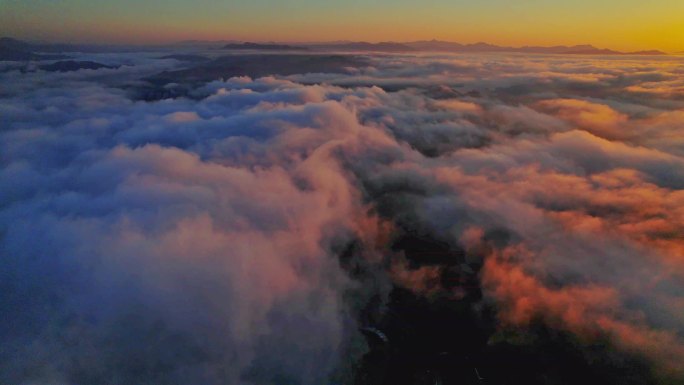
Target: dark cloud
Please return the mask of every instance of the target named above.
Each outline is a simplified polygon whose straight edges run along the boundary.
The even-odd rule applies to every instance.
[[[684,298],[684,165],[681,128],[684,110],[679,79],[684,64],[677,58],[600,58],[500,55],[429,55],[325,56],[323,64],[295,55],[239,59],[242,73],[206,51],[172,56],[144,53],[83,54],[77,58],[116,67],[59,72],[25,71],[9,66],[0,75],[0,303],[8,327],[0,331],[0,382],[18,384],[128,384],[132,383],[281,384],[367,383],[416,384],[439,372],[444,381],[469,381],[476,366],[491,383],[676,383],[684,377]],[[279,63],[289,65],[282,72],[269,69]],[[165,85],[153,84],[162,73]]]

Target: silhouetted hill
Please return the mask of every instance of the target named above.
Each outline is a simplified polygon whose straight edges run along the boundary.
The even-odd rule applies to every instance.
[[[394,42],[382,42],[378,43],[341,41],[333,42],[291,44],[245,42],[239,43],[229,42],[220,47],[229,50],[288,51],[304,51],[308,50],[329,51],[386,52],[405,52],[424,51],[447,52],[509,52],[551,54],[596,55],[666,55],[666,53],[658,50],[647,50],[627,52],[598,48],[591,45],[557,46],[528,46],[518,47],[500,46],[483,42],[471,44],[434,40],[425,40],[402,43]],[[186,41],[164,46],[139,46],[83,45],[40,43],[29,43],[11,38],[0,38],[0,60],[52,60],[69,58],[67,56],[55,54],[65,52],[122,52],[149,49],[165,49],[178,46],[197,47],[214,46],[220,42]],[[190,58],[187,54],[182,58],[178,55],[171,55],[167,57],[185,61],[200,61],[199,57]]]
[[[286,45],[282,44],[266,44],[247,42],[242,43],[227,44],[222,48],[227,49],[232,49],[255,50],[265,50],[284,51],[303,50],[307,50],[306,47]]]
[[[19,50],[27,50],[25,51],[31,50],[31,46],[29,43],[16,39],[8,37],[1,37],[0,40],[0,47],[7,48],[9,48]]]
[[[192,62],[200,62],[209,60],[210,59],[206,57],[201,55],[189,54],[170,54],[172,55],[168,55],[160,57],[160,59],[173,59],[181,61]]]
[[[106,53],[135,52],[162,49],[168,49],[168,46],[156,46],[152,45],[148,46],[126,45],[94,44],[76,44],[33,42],[28,42],[8,37],[2,37],[0,40],[0,60],[52,60],[67,59],[72,57],[65,54],[70,52],[87,53]]]
[[[382,52],[406,52],[415,51],[416,49],[405,44],[400,43],[388,42],[373,43],[365,42],[351,42],[347,43],[326,43],[307,45],[309,47],[313,49],[339,51],[359,51]]]
[[[59,61],[51,64],[43,65],[39,66],[39,69],[46,71],[53,72],[67,72],[76,71],[82,69],[89,69],[94,70],[103,68],[112,69],[118,68],[118,66],[111,66],[91,61],[77,61],[70,60],[66,61]]]
[[[481,42],[473,44],[463,44],[452,42],[433,40],[428,41],[419,41],[404,43],[406,45],[417,50],[424,51],[453,52],[512,52],[529,53],[552,54],[569,54],[592,55],[666,55],[663,51],[652,50],[629,52],[623,52],[607,49],[603,49],[597,48],[591,45],[557,46],[543,47],[545,46],[531,46],[515,47],[499,46]]]
[[[666,55],[667,53],[657,50],[644,50],[643,51],[639,51],[629,52],[625,54],[632,55]]]
[[[7,37],[2,37],[0,40],[0,61],[17,61],[40,60],[55,60],[68,58],[68,56],[56,54],[48,54],[36,53],[36,51],[43,51],[38,46],[19,40]]]
[[[459,43],[453,42],[439,41],[434,39],[427,41],[417,41],[405,43],[405,45],[418,50],[425,51],[450,51],[459,50],[463,49],[464,45]]]
[[[259,77],[271,75],[286,75],[310,73],[343,73],[350,67],[358,67],[367,65],[367,61],[362,58],[351,55],[338,55],[316,54],[312,55],[298,54],[251,54],[247,55],[229,55],[217,58],[208,62],[199,64],[191,68],[172,71],[165,71],[147,79],[155,85],[163,85],[169,83],[183,83],[204,82],[222,78],[241,76]]]

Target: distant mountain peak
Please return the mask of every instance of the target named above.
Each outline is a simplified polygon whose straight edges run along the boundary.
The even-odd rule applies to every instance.
[[[500,46],[485,42],[478,42],[464,45],[460,43],[443,41],[432,39],[432,40],[409,42],[411,43],[402,43],[418,50],[427,50],[457,52],[513,52],[528,53],[551,54],[573,54],[596,55],[667,55],[663,51],[651,50],[629,52],[622,52],[609,49],[604,49],[598,48],[590,44],[582,44],[570,46],[559,45],[555,46],[526,46],[518,47]]]
[[[444,52],[513,52],[537,54],[566,54],[589,55],[667,55],[667,53],[657,50],[644,50],[625,52],[602,48],[598,48],[590,44],[543,46],[523,46],[519,47],[501,46],[481,41],[468,44],[434,39],[408,42],[383,41],[374,43],[365,41],[350,41],[344,40],[329,42],[317,42],[287,44],[274,42],[259,43],[255,42],[240,42],[221,40],[211,42],[195,40],[188,40],[174,44],[189,45],[199,45],[224,44],[221,48],[236,50],[285,51],[297,51],[310,49],[328,51],[362,51],[395,52],[429,51]],[[63,44],[31,43],[5,36],[0,38],[0,60],[36,60],[45,59],[45,52],[83,51],[84,48],[93,49],[100,46],[93,46],[89,47],[77,46],[78,49],[65,49],[73,46]],[[675,53],[684,54],[684,51]]]
[[[246,42],[241,43],[232,43],[224,45],[222,49],[235,49],[258,50],[288,50],[286,51],[295,50],[306,50],[306,47],[272,43],[262,43]]]
[[[64,55],[50,54],[39,54],[35,51],[43,51],[39,46],[17,39],[9,37],[0,37],[0,61],[20,61],[43,60],[63,59],[68,57]]]

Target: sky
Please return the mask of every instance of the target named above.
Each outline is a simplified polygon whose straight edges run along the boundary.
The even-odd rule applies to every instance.
[[[658,49],[668,52],[684,52],[684,2],[680,0],[579,0],[570,2],[557,0],[489,0],[475,1],[453,0],[377,0],[373,1],[351,0],[293,0],[285,2],[274,0],[231,1],[209,0],[182,1],[178,0],[124,0],[116,1],[94,0],[0,0],[0,34],[24,39],[92,43],[162,43],[189,39],[218,40],[226,39],[264,41],[326,41],[331,40],[402,41],[435,39],[472,43],[480,41],[504,45],[557,45],[590,44],[611,49],[630,50]]]

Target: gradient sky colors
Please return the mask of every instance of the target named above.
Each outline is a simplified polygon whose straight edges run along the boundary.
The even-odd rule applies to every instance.
[[[597,46],[623,50],[657,49],[669,52],[684,51],[684,0],[579,0],[570,2],[557,0],[487,0],[477,1],[449,0],[399,1],[377,0],[372,2],[359,0],[293,0],[289,1],[263,0],[238,1],[200,0],[193,1],[129,0],[110,1],[100,0],[0,0],[0,34],[19,38],[81,42],[136,43],[154,43],[193,39],[277,40],[284,41],[363,40],[367,41],[437,39],[470,43],[481,41],[504,45],[520,45],[593,44]]]

